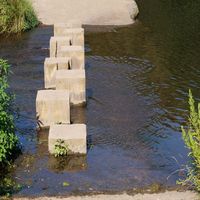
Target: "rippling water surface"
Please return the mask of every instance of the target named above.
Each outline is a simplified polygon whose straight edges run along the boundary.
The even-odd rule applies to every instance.
[[[200,31],[200,3],[196,1],[152,0],[139,0],[140,14],[138,21],[132,26],[112,29],[105,32],[86,32],[86,59],[88,104],[86,108],[73,108],[71,117],[74,123],[87,123],[88,131],[88,155],[57,160],[49,155],[47,151],[47,132],[36,133],[35,112],[35,99],[37,90],[43,89],[43,63],[48,54],[49,40],[52,34],[52,27],[41,27],[17,38],[0,39],[0,56],[9,60],[12,65],[13,73],[10,78],[11,89],[16,95],[15,103],[20,111],[20,117],[17,123],[18,132],[23,148],[23,154],[15,161],[16,167],[8,174],[24,186],[18,195],[48,195],[78,193],[120,191],[144,187],[156,183],[168,187],[174,187],[180,174],[174,172],[187,162],[187,151],[181,138],[180,125],[185,124],[187,117],[187,97],[188,89],[191,88],[197,100],[200,100],[199,88],[200,84]],[[63,187],[63,182],[69,182],[71,186]]]

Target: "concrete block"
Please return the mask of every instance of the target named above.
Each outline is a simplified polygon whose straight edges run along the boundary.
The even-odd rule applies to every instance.
[[[69,93],[65,90],[58,90],[60,91],[52,90],[41,90],[37,92],[36,103],[36,114],[38,122],[40,127],[48,127],[51,125],[61,123],[65,124],[69,124],[70,122],[70,112]]]
[[[75,105],[80,104],[84,104],[86,101],[86,85],[85,70],[59,70],[57,71],[56,72],[56,90],[66,90],[69,92],[70,98],[70,103]]]
[[[67,23],[60,23],[54,24],[54,36],[58,35],[62,35],[62,33],[63,29],[69,28],[67,29],[76,28],[81,28],[82,26],[82,24],[80,22],[76,21],[70,21]]]
[[[72,45],[72,38],[68,37],[51,37],[50,42],[50,57],[58,57],[58,53],[62,45],[63,46],[68,46]]]
[[[72,61],[73,70],[74,69],[85,69],[85,57],[84,48],[81,46],[62,46],[60,49],[59,53],[58,51],[58,57],[70,57]]]
[[[72,44],[76,46],[84,46],[84,29],[82,28],[63,28],[61,29],[57,32],[55,32],[54,36],[57,36],[68,37],[72,39]]]
[[[67,69],[72,69],[71,59],[66,57],[67,58],[61,57],[53,57],[49,58],[46,58],[44,64],[44,72],[45,88],[47,89],[51,88],[55,88],[55,74],[57,70],[64,69],[69,70]]]
[[[87,152],[87,142],[86,125],[84,124],[74,124],[70,125],[54,125],[50,126],[49,137],[48,142],[49,152],[52,154],[54,154],[55,145],[58,140],[62,140],[66,144],[69,149],[69,155],[72,154],[86,154]]]

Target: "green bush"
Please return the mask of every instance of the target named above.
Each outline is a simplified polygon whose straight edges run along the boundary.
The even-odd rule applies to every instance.
[[[181,180],[178,182],[184,185],[189,185],[193,187],[198,191],[200,191],[200,103],[198,103],[198,107],[196,110],[195,103],[191,90],[189,92],[189,109],[190,113],[189,115],[187,129],[182,128],[181,126],[183,139],[186,145],[190,152],[189,151],[189,155],[191,158],[191,164],[186,168],[187,176],[185,180]]]
[[[38,25],[38,21],[35,13],[32,6],[31,2],[28,0],[0,0],[0,33],[17,33],[23,31],[29,30]]]
[[[4,163],[8,163],[8,162],[11,157],[13,150],[17,147],[18,141],[17,136],[16,138],[15,131],[14,120],[10,110],[10,106],[12,102],[12,96],[8,94],[7,90],[9,86],[8,83],[7,79],[9,71],[9,66],[7,62],[1,59],[0,60],[0,164]]]

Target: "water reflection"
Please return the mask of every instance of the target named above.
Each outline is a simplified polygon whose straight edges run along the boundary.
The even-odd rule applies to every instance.
[[[50,170],[57,173],[64,172],[62,171],[69,172],[73,172],[82,171],[86,170],[87,166],[87,161],[86,156],[76,155],[74,156],[61,157],[55,158],[54,156],[50,156],[49,158],[48,165]]]
[[[145,146],[152,146],[156,152],[167,154],[177,154],[177,150],[181,152],[185,152],[181,146],[183,145],[180,141],[180,124],[183,124],[187,118],[187,95],[189,87],[193,90],[198,100],[200,96],[197,92],[200,86],[199,77],[200,73],[199,66],[200,61],[198,54],[200,49],[199,36],[199,29],[200,25],[199,20],[200,16],[198,10],[200,6],[199,2],[189,1],[180,2],[155,0],[151,1],[144,0],[138,1],[140,9],[140,15],[139,22],[131,28],[116,29],[116,32],[106,33],[91,34],[87,37],[92,51],[87,54],[91,56],[97,55],[102,56],[106,60],[111,60],[116,63],[121,63],[121,73],[127,73],[127,77],[129,81],[128,85],[132,87],[132,90],[136,90],[138,95],[142,96],[145,103],[150,108],[152,115],[148,119],[144,128],[141,128],[137,136],[145,142]],[[173,140],[177,140],[178,146],[169,150],[165,148],[163,149],[161,144]],[[129,67],[131,70],[126,69]]]

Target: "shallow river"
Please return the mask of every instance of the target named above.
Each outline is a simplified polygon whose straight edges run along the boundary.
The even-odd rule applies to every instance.
[[[187,151],[181,138],[180,126],[185,124],[188,112],[187,99],[188,88],[191,88],[196,99],[200,100],[199,88],[200,84],[200,12],[200,5],[199,1],[151,0],[139,0],[140,14],[138,20],[134,25],[127,27],[110,29],[105,32],[99,32],[98,28],[86,33],[86,49],[87,93],[88,103],[86,108],[73,108],[71,117],[74,123],[87,123],[88,130],[88,153],[86,157],[70,157],[64,160],[58,160],[48,154],[47,147],[47,132],[36,133],[35,108],[36,91],[44,88],[43,77],[43,60],[48,56],[49,40],[53,34],[52,27],[41,27],[16,38],[0,38],[0,56],[8,60],[12,65],[12,73],[10,77],[11,90],[15,92],[16,96],[15,104],[19,111],[19,118],[16,122],[18,133],[23,149],[23,153],[15,162],[15,167],[8,175],[24,186],[18,195],[64,195],[73,193],[112,192],[137,189],[157,184],[163,187],[175,187],[180,174],[175,172],[187,163]],[[63,186],[63,182],[69,182],[68,188]]]

